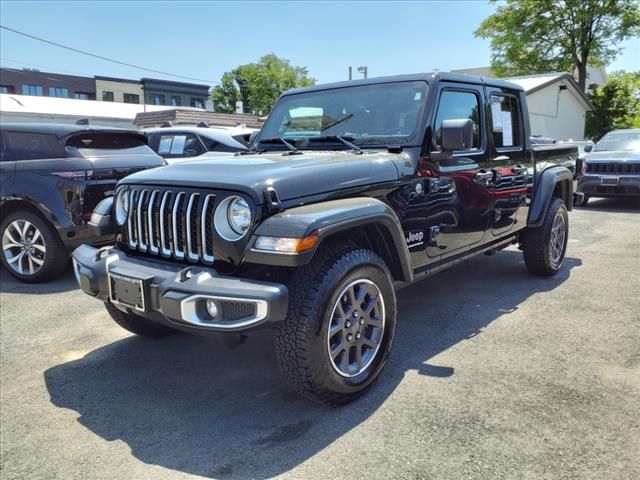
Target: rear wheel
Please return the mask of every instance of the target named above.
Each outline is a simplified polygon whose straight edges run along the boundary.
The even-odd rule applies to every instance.
[[[524,234],[523,249],[525,263],[528,270],[534,274],[544,276],[555,275],[563,265],[567,246],[568,234],[568,213],[564,203],[560,198],[554,197],[549,206],[542,225],[537,228],[528,229]]]
[[[9,214],[0,224],[0,260],[7,270],[18,280],[29,283],[35,283],[49,280],[62,274],[69,260],[69,256],[67,251],[54,228],[37,214],[27,211],[17,211]]]
[[[113,320],[120,326],[126,330],[137,335],[148,337],[164,337],[176,333],[176,330],[166,326],[157,323],[140,316],[130,313],[126,313],[120,310],[111,303],[105,303],[105,308]]]
[[[297,270],[289,283],[290,301],[287,318],[276,328],[276,348],[280,366],[293,388],[306,397],[330,405],[340,405],[352,401],[364,392],[379,375],[387,361],[394,337],[396,321],[396,300],[391,275],[383,260],[372,251],[352,247],[341,247],[318,253],[312,264]]]

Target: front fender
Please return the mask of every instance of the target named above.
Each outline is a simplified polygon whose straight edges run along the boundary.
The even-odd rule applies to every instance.
[[[529,210],[527,225],[534,228],[542,225],[547,211],[557,186],[559,186],[559,193],[568,210],[572,210],[573,204],[573,174],[569,169],[563,166],[556,166],[545,169],[541,172],[536,180],[533,196]]]
[[[402,280],[410,282],[413,278],[410,256],[401,225],[396,215],[388,205],[377,199],[368,197],[358,197],[335,200],[292,208],[268,218],[255,230],[252,240],[248,244],[244,260],[249,263],[288,266],[300,266],[310,262],[317,249],[325,239],[335,234],[359,227],[373,225],[382,228],[391,243],[391,248],[401,266]],[[304,238],[314,233],[320,238],[318,244],[310,251],[299,254],[285,254],[273,252],[258,251],[253,248],[256,238],[260,236],[295,238]]]

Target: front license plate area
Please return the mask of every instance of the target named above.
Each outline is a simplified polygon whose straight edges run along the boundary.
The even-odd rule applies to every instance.
[[[110,300],[115,303],[143,312],[147,312],[147,298],[145,284],[145,279],[137,278],[112,272],[109,273]]]
[[[605,177],[601,177],[601,185],[606,186],[617,186],[619,183],[619,177],[607,176]]]

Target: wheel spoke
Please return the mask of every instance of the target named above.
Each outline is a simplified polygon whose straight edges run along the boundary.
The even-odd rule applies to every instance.
[[[34,263],[31,255],[27,255],[28,262],[29,268],[29,273],[32,274],[34,273]]]
[[[375,349],[378,345],[377,343],[370,339],[365,337],[363,337],[362,340],[362,345],[370,348]]]
[[[26,240],[27,237],[26,236],[29,229],[32,225],[29,221],[25,220],[23,222],[23,228],[21,232],[21,234],[22,238]]]
[[[44,261],[43,259],[40,259],[35,256],[31,256],[32,261],[36,264],[36,265],[41,266],[43,265]]]
[[[18,240],[16,240],[12,233],[9,229],[9,227],[8,226],[5,230],[4,234],[7,238],[8,236],[9,241],[15,244],[19,244]]]
[[[357,371],[361,370],[363,365],[362,358],[362,346],[359,344],[355,346],[356,357],[356,361]]]
[[[9,243],[3,243],[2,247],[4,251],[11,250],[9,249],[16,248],[20,248],[23,246],[19,244],[12,241],[7,242]]]
[[[379,294],[377,293],[376,292],[375,296],[371,297],[369,301],[369,305],[365,307],[364,311],[367,315],[371,315],[370,314],[373,309],[377,304],[379,298]]]
[[[37,244],[33,244],[31,245],[34,249],[38,250],[43,253],[46,253],[46,249],[45,246]]]
[[[32,243],[35,243],[40,237],[41,239],[41,234],[39,230],[36,228],[33,236],[31,239]]]
[[[383,324],[381,320],[376,318],[372,316],[370,316],[368,322],[367,320],[367,325],[377,328],[382,328]]]

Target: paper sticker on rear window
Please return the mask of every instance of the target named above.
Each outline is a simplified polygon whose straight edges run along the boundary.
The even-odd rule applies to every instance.
[[[162,154],[166,154],[170,152],[173,138],[172,136],[162,136],[160,140],[158,153]]]
[[[184,150],[185,140],[186,142],[186,136],[184,135],[179,135],[181,136],[177,136],[173,137],[173,141],[170,152],[172,154],[182,154]]]

